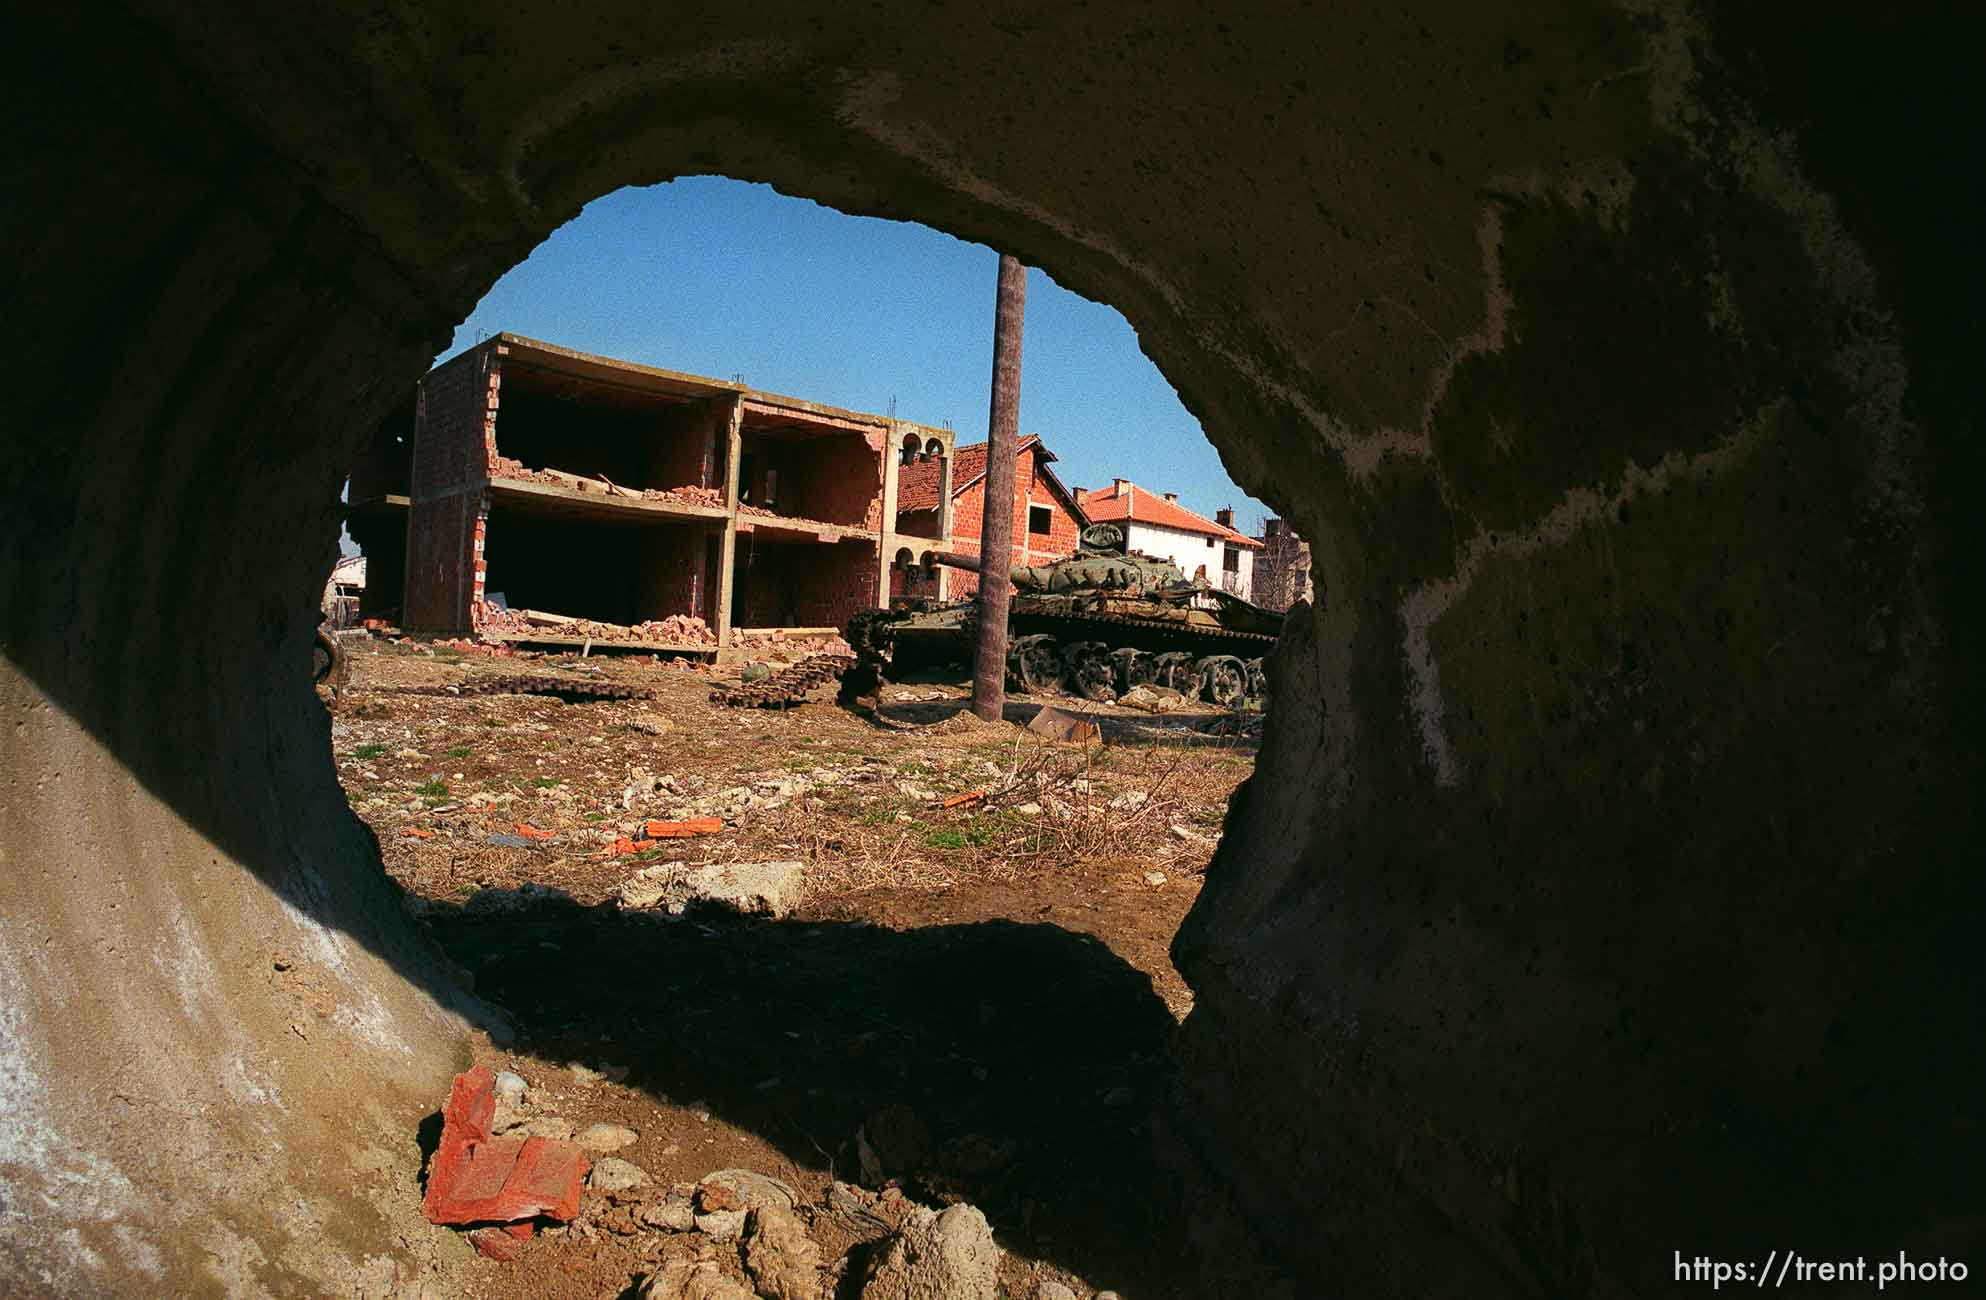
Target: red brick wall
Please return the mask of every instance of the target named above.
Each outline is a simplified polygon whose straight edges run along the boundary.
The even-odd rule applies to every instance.
[[[640,485],[645,489],[666,490],[683,486],[722,487],[716,477],[721,454],[720,445],[728,429],[728,399],[724,401],[701,402],[672,409],[660,415],[648,445],[646,473]]]
[[[493,448],[500,376],[494,340],[445,363],[423,379],[416,402],[405,601],[402,622],[411,631],[459,635],[471,630],[483,595],[484,490]]]
[[[1064,500],[1051,489],[1042,471],[1037,447],[1031,447],[1018,459],[1016,470],[1012,565],[1041,563],[1075,554],[1082,523]],[[954,504],[951,550],[956,553],[978,555],[983,518],[985,482],[983,478],[960,494]],[[962,598],[976,594],[979,575],[956,569],[948,582],[948,596]],[[1032,534],[1028,531],[1029,507],[1044,506],[1050,510],[1050,531],[1046,534]]]
[[[741,492],[749,486],[748,500],[765,505],[765,477],[768,470],[777,472],[772,509],[782,515],[869,529],[878,528],[881,519],[883,462],[881,449],[862,435],[850,433],[800,439],[743,438],[742,453],[752,458],[752,484],[741,483]]]
[[[744,535],[739,538],[734,578],[740,597],[740,612],[733,624],[742,627],[813,626],[842,626],[857,612],[875,604],[877,558],[874,544],[856,541],[827,544],[802,542],[770,543]]]
[[[707,604],[712,594],[707,590],[706,559],[708,540],[715,530],[692,526],[673,526],[641,530],[639,547],[640,577],[637,619],[663,619],[675,614],[691,614],[711,621]]]

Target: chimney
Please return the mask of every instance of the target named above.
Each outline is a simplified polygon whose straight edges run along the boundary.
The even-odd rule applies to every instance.
[[[1231,506],[1216,511],[1215,521],[1222,526],[1231,530],[1234,528],[1234,510]]]
[[[1113,478],[1113,496],[1125,496],[1130,485],[1130,480],[1122,478]]]
[[[1163,499],[1169,503],[1177,504],[1178,500],[1178,492],[1164,492]]]
[[[1082,504],[1088,495],[1089,490],[1079,486],[1071,488],[1072,495],[1077,504]]]

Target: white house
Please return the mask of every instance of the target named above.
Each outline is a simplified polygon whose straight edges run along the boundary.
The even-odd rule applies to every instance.
[[[1117,524],[1125,528],[1128,549],[1173,562],[1188,575],[1204,577],[1209,583],[1244,598],[1250,597],[1253,569],[1252,552],[1262,549],[1263,543],[1234,529],[1232,508],[1222,509],[1210,520],[1178,504],[1177,493],[1156,494],[1119,477],[1106,489],[1075,491],[1079,506],[1091,522]]]

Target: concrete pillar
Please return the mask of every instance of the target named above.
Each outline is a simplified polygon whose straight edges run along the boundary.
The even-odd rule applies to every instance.
[[[726,662],[730,650],[731,612],[735,579],[737,526],[740,486],[741,429],[743,398],[741,394],[732,396],[723,419],[725,452],[723,473],[726,511],[721,540],[713,629],[718,639],[718,662]]]

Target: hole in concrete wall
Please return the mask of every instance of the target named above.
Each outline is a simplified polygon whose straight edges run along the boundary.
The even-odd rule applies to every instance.
[[[992,257],[983,250],[965,307],[977,334],[955,409],[873,400],[706,355],[677,355],[525,320],[495,320],[440,362],[353,468],[352,537],[405,581],[372,589],[368,608],[418,636],[353,641],[351,681],[334,703],[333,753],[353,807],[378,835],[386,865],[449,956],[518,1022],[519,1042],[501,1061],[566,1099],[562,1119],[623,1124],[641,1135],[627,1153],[665,1183],[731,1165],[819,1178],[898,1179],[921,1199],[969,1198],[991,1216],[1004,1245],[1058,1275],[1160,1296],[1187,1272],[1169,1252],[1186,1234],[1138,1190],[1161,1177],[1141,1126],[1160,1095],[1166,1042],[1191,1000],[1167,953],[1255,750],[1254,724],[1202,700],[1162,717],[1049,688],[1013,690],[1007,725],[973,724],[957,668],[905,663],[870,710],[839,707],[830,688],[790,709],[727,708],[710,693],[741,685],[738,658],[779,670],[824,647],[859,612],[971,590],[940,553],[977,550],[976,464],[944,423],[983,408],[990,353]],[[1146,464],[1162,441],[1135,424],[1112,362],[1086,355],[1075,378],[1057,374],[1058,330],[1103,311],[1044,285],[1031,299],[1029,382],[1059,396],[1017,475],[1016,562],[1040,563],[1073,552],[1084,515],[1066,467],[1093,481],[1151,480],[1153,493],[1208,486],[1204,438],[1186,420],[1187,450]],[[1096,716],[1106,744],[1055,748],[1021,729],[1044,703]],[[710,868],[744,872],[776,915],[737,915],[708,900]],[[574,1088],[568,1062],[628,1069],[626,1087]],[[565,696],[512,689],[521,675],[564,683]],[[876,373],[909,389],[915,377],[888,365]]]

